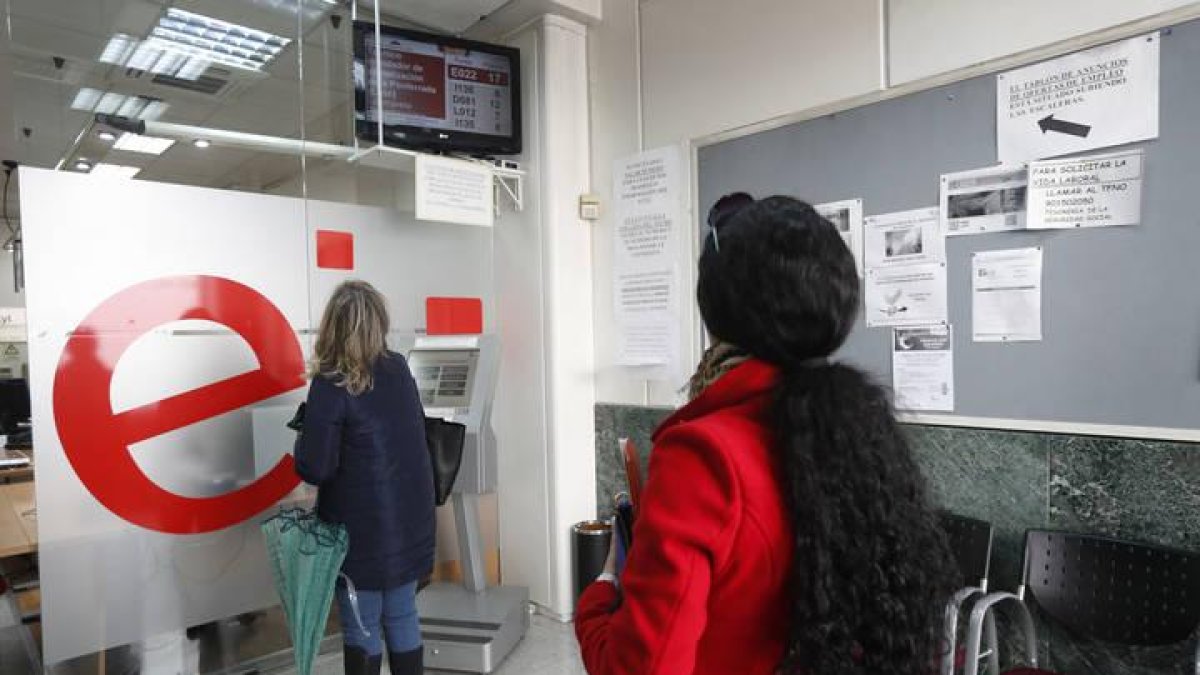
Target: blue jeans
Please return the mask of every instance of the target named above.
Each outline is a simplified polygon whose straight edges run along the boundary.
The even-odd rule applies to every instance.
[[[415,601],[417,582],[383,591],[373,590],[357,590],[360,617],[367,633],[363,632],[355,618],[346,586],[340,580],[337,586],[337,597],[345,645],[361,648],[372,656],[382,654],[383,646],[381,635],[385,637],[389,653],[402,653],[419,649],[422,645],[418,614]]]

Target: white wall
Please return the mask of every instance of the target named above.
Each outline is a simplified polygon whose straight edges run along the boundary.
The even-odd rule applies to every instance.
[[[1197,3],[1178,0],[876,0],[748,0],[744,2],[709,0],[604,0],[604,21],[591,29],[593,186],[610,207],[612,159],[637,151],[638,71],[636,22],[640,19],[641,105],[645,149],[692,141],[983,62],[1051,44]],[[594,228],[597,401],[628,404],[673,405],[678,402],[677,383],[647,385],[638,372],[613,366],[616,343],[612,305],[612,219],[610,213]],[[700,329],[697,319],[684,316],[684,370],[699,357],[694,348]],[[694,271],[693,250],[685,245],[680,256],[681,270]],[[692,241],[698,214],[690,214],[683,242]],[[692,287],[684,287],[683,301],[692,306]]]
[[[920,79],[1084,35],[1195,3],[1188,0],[1009,0],[1000,3],[990,0],[889,0],[889,67],[893,85]]]
[[[753,0],[733,3],[725,0],[650,0],[641,3],[644,112],[647,148],[737,127],[876,89],[880,81],[880,0]]]
[[[613,317],[611,285],[614,217],[612,199],[613,161],[639,151],[639,92],[637,74],[638,55],[636,22],[638,0],[603,0],[603,22],[588,29],[589,93],[591,110],[592,190],[602,198],[602,218],[592,226],[592,249],[597,272],[593,285],[595,315],[596,387],[598,401],[644,402],[645,383],[629,370],[613,365],[617,347],[616,334],[612,327]]]
[[[589,189],[589,170],[586,26],[569,19],[546,15],[508,40],[521,48],[526,139],[522,160],[527,171],[525,211],[496,231],[499,334],[504,342],[504,365],[495,410],[500,457],[499,494],[501,560],[506,582],[529,586],[531,600],[557,616],[569,616],[573,610],[570,526],[595,514],[593,335],[591,231],[577,215],[577,198]]]

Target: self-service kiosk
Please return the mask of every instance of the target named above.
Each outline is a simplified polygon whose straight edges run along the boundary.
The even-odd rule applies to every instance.
[[[466,430],[462,465],[451,495],[461,560],[463,584],[435,583],[420,592],[417,601],[425,650],[425,665],[431,669],[487,673],[495,670],[526,633],[529,621],[528,588],[486,585],[478,510],[479,496],[496,490],[497,456],[490,418],[499,365],[499,342],[495,335],[469,336],[417,336],[393,345],[406,357],[418,387],[426,415],[465,424]]]

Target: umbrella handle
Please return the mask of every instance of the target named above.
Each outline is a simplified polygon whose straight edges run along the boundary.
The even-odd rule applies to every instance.
[[[339,572],[339,576],[344,580],[347,588],[347,594],[354,616],[354,618],[359,629],[365,636],[370,637],[370,632],[366,629],[361,617],[357,593],[354,585],[351,579],[343,572]]]

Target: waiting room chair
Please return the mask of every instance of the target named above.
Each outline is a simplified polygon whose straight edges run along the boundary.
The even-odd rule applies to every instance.
[[[1024,580],[1017,594],[990,594],[978,602],[972,610],[967,640],[966,675],[977,675],[971,656],[979,651],[986,616],[997,603],[1015,600],[1021,607],[1027,648],[1034,655],[1030,668],[1012,672],[1047,673],[1036,669],[1037,640],[1025,599],[1031,599],[1047,617],[1076,634],[1101,641],[1133,646],[1173,645],[1191,638],[1200,622],[1200,554],[1090,535],[1034,530],[1026,534]],[[1192,668],[1200,675],[1200,650],[1194,653]]]
[[[962,588],[953,595],[946,605],[944,616],[944,642],[945,648],[940,669],[941,675],[953,675],[959,658],[957,643],[959,616],[965,603],[977,596],[985,596],[988,591],[988,579],[994,532],[993,526],[985,521],[944,511],[939,514],[942,527],[960,571]],[[987,658],[992,675],[999,675],[999,666],[995,625],[990,615],[985,620],[989,650],[976,658]]]

